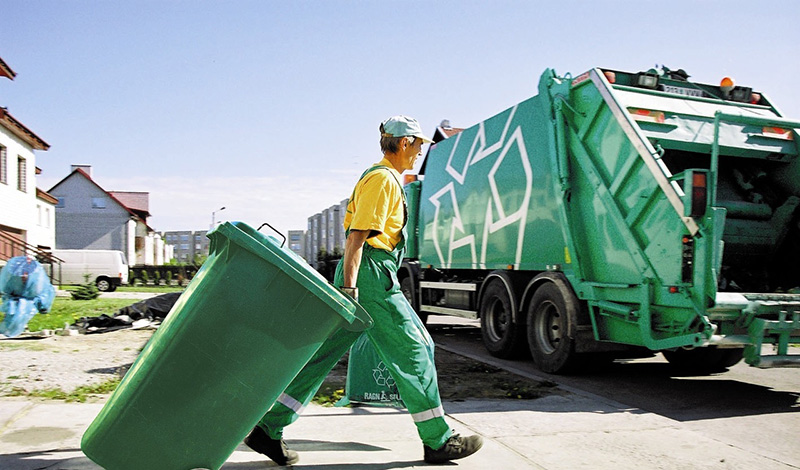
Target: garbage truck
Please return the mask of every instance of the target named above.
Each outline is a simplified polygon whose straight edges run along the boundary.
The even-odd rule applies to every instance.
[[[505,359],[530,354],[537,367],[547,373],[565,373],[599,358],[641,357],[661,352],[671,364],[681,369],[709,372],[722,371],[742,360],[759,368],[798,366],[800,355],[791,352],[800,339],[800,165],[797,136],[800,122],[787,119],[764,93],[726,77],[717,85],[695,83],[685,71],[662,66],[639,72],[595,68],[577,76],[560,76],[550,68],[541,75],[536,95],[466,129],[438,128],[416,178],[404,186],[408,210],[408,253],[398,277],[403,291],[419,315],[451,315],[480,320],[482,341],[491,354]]]

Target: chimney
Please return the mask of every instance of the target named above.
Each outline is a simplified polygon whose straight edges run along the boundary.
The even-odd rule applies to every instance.
[[[91,177],[92,177],[92,166],[87,164],[75,164],[71,165],[71,172],[73,172],[78,169],[81,169]]]

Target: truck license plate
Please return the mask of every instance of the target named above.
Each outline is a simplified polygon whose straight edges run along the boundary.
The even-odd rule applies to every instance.
[[[662,91],[669,93],[682,95],[687,96],[700,97],[704,97],[705,93],[701,90],[697,89],[680,87],[668,85],[662,85],[663,88]]]

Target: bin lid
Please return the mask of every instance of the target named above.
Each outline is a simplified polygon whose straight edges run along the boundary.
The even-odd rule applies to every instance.
[[[206,235],[210,238],[214,238],[215,234],[223,236],[276,266],[286,274],[305,287],[343,317],[347,323],[359,330],[371,327],[372,321],[367,312],[356,302],[333,286],[323,276],[290,250],[281,247],[276,240],[260,232],[243,222],[234,221],[220,224]]]

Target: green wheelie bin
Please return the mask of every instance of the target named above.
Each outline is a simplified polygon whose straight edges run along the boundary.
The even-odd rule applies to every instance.
[[[81,448],[89,458],[106,469],[121,470],[162,470],[218,469],[328,337],[340,328],[361,331],[371,327],[372,321],[365,310],[330,284],[302,260],[275,240],[241,222],[225,222],[208,234],[211,241],[210,255],[83,436]]]

